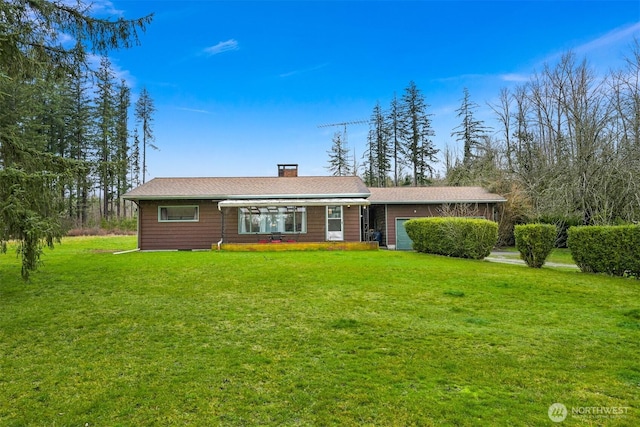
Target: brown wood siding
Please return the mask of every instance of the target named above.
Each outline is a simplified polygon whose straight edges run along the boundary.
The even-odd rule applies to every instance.
[[[322,242],[326,241],[326,206],[309,206],[307,209],[307,235],[301,235],[300,241],[313,242]]]
[[[344,240],[348,242],[356,242],[361,241],[361,227],[360,206],[349,206],[351,207],[343,206],[343,216]]]
[[[212,245],[220,239],[221,233],[221,215],[217,208],[217,204],[209,200],[189,200],[185,201],[139,201],[139,246],[141,250],[191,249],[210,249]],[[179,206],[182,205],[199,205],[199,222],[158,222],[158,206]]]
[[[443,210],[443,205],[386,205],[387,217],[386,229],[384,237],[387,245],[396,246],[396,219],[405,219],[440,216],[445,216],[444,213],[450,211],[447,207]],[[480,203],[482,204],[473,205],[471,210],[468,212],[470,216],[482,216],[492,221],[495,204],[491,203]]]
[[[188,200],[184,201],[140,201],[139,206],[139,229],[138,233],[139,249],[144,250],[197,249],[210,249],[222,236],[222,215],[217,206],[217,201],[205,200]],[[286,238],[301,242],[322,242],[326,240],[326,206],[308,206],[307,211],[307,232],[298,234],[284,234]],[[262,234],[239,234],[238,222],[239,217],[237,208],[224,208],[224,243],[255,243],[269,238],[270,233]],[[199,205],[199,222],[158,222],[158,206],[178,206],[181,205]],[[343,208],[344,224],[344,241],[356,242],[360,241],[360,210],[358,206],[345,207]]]

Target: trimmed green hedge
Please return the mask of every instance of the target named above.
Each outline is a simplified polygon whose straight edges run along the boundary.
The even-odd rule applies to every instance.
[[[429,253],[462,258],[481,259],[486,257],[497,243],[498,235],[498,224],[490,220],[453,217],[431,217],[407,220],[404,225],[408,235],[413,242],[414,249],[419,252]]]
[[[568,231],[568,245],[574,260],[582,272],[604,273],[615,276],[629,276],[640,278],[640,226],[634,225],[624,226],[588,226],[570,227]]]
[[[521,257],[529,267],[535,268],[539,268],[543,266],[547,258],[555,246],[557,231],[556,226],[551,224],[524,224],[515,226],[514,233],[516,244],[516,248],[520,253]]]

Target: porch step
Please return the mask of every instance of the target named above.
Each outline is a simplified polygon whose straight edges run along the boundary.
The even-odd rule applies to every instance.
[[[360,251],[367,250],[379,250],[378,242],[296,242],[266,243],[223,243],[220,248],[222,251],[233,251],[237,252],[246,251],[324,251],[342,250],[340,251],[356,250]],[[211,250],[217,250],[217,245],[213,244]]]

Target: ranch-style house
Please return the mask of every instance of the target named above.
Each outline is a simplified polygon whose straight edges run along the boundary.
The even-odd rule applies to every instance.
[[[369,188],[358,176],[298,176],[298,167],[294,164],[279,164],[277,177],[156,178],[126,193],[123,198],[134,202],[138,209],[138,249],[143,250],[177,250],[210,249],[218,243],[258,243],[317,242],[335,241],[356,242],[375,240],[390,249],[411,249],[411,243],[402,225],[407,219],[429,216],[463,215],[497,220],[498,206],[506,200],[479,187],[411,187]]]

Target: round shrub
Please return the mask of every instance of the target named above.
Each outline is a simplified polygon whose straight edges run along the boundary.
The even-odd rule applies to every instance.
[[[516,225],[514,229],[514,234],[516,243],[516,247],[519,252],[521,257],[529,267],[536,268],[541,268],[544,264],[547,258],[555,246],[557,231],[556,226],[551,224],[524,224],[522,225]]]
[[[416,251],[455,257],[477,259],[482,259],[488,256],[497,242],[498,236],[498,223],[484,219],[478,219],[454,217],[430,217],[425,218],[412,219],[405,222],[405,229],[413,242],[413,246]]]

